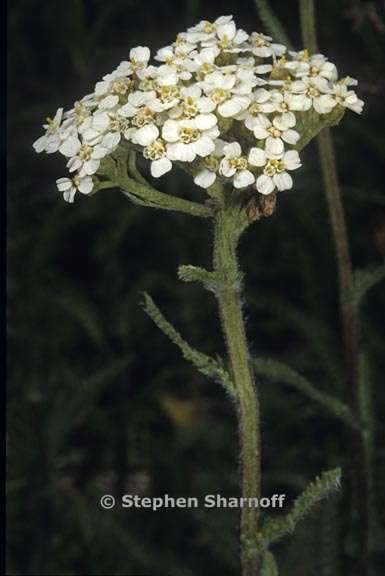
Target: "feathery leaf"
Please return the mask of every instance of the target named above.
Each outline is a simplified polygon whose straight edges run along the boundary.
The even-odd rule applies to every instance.
[[[335,417],[341,420],[351,428],[357,428],[357,424],[350,411],[349,407],[337,398],[316,389],[306,378],[284,363],[275,360],[258,358],[253,360],[254,366],[258,373],[276,382],[282,382],[291,386],[309,398],[317,402],[331,414]]]
[[[201,373],[222,383],[227,392],[233,397],[235,397],[235,389],[231,378],[224,366],[222,359],[214,359],[192,348],[182,337],[178,332],[165,318],[155,304],[151,297],[145,292],[144,297],[143,308],[154,322],[168,337],[172,342],[178,346],[182,353],[183,357],[194,365]]]
[[[292,48],[292,45],[279,19],[274,12],[270,6],[267,0],[255,0],[256,5],[259,15],[261,21],[265,29],[272,37],[274,41],[278,41],[285,45],[289,48]]]

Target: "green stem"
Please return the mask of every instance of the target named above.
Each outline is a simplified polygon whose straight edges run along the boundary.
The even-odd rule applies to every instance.
[[[260,435],[259,404],[255,386],[253,372],[250,366],[248,348],[242,311],[241,302],[240,274],[238,268],[236,256],[236,250],[242,227],[239,219],[241,215],[240,208],[226,207],[217,214],[215,222],[214,269],[219,279],[217,294],[221,320],[227,346],[231,370],[236,390],[239,425],[239,437],[241,457],[242,477],[242,497],[249,498],[258,498],[260,494]],[[241,513],[241,554],[242,576],[257,576],[259,572],[259,559],[254,555],[247,554],[247,544],[257,535],[259,520],[258,508],[252,508],[244,507]]]
[[[359,544],[358,557],[355,567],[356,575],[367,576],[368,572],[371,524],[370,518],[371,454],[371,447],[366,437],[366,406],[362,399],[366,395],[362,395],[359,369],[360,351],[360,326],[358,309],[352,297],[354,285],[354,280],[344,211],[333,144],[330,129],[326,128],[318,136],[319,153],[327,201],[334,239],[337,263],[340,295],[340,309],[344,349],[345,379],[349,406],[360,425],[360,429],[351,431],[351,469],[353,501],[358,513],[358,528]],[[318,52],[315,21],[314,0],[300,0],[300,11],[303,42],[312,54]]]

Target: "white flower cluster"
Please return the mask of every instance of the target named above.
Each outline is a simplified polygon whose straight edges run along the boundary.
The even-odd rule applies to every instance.
[[[302,166],[296,147],[301,135],[296,129],[299,115],[312,110],[319,115],[330,114],[335,107],[346,107],[360,114],[364,104],[350,87],[358,83],[350,77],[338,80],[336,66],[321,54],[309,55],[307,51],[294,52],[261,33],[248,34],[243,30],[237,29],[232,16],[222,16],[214,22],[203,21],[178,36],[173,44],[159,50],[154,57],[159,65],[150,65],[150,49],[140,46],[130,50],[129,60],[121,62],[117,68],[96,84],[94,92],[81,99],[66,113],[60,108],[53,119],[47,119],[46,133],[33,144],[36,151],[51,153],[58,151],[66,157],[70,177],[57,179],[57,185],[67,201],[72,202],[76,191],[88,195],[94,189],[94,179],[103,158],[112,154],[124,140],[151,162],[151,175],[156,178],[170,171],[174,163],[193,163],[194,183],[204,188],[210,187],[218,177],[239,189],[254,186],[259,193],[266,195],[291,188],[293,183],[289,172]]]

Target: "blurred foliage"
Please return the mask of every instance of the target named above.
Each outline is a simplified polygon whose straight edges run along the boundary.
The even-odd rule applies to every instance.
[[[8,575],[122,575],[233,576],[238,573],[237,512],[223,509],[163,510],[101,510],[98,499],[105,493],[168,494],[199,497],[207,493],[237,494],[237,432],[233,408],[220,387],[195,372],[139,307],[142,291],[149,291],[191,344],[211,356],[224,353],[214,299],[197,285],[178,281],[177,268],[184,263],[207,267],[212,243],[210,225],[182,215],[154,212],[131,205],[118,191],[103,191],[91,199],[79,198],[73,206],[65,205],[54,189],[64,167],[59,158],[35,156],[31,146],[45,117],[91,90],[96,80],[123,60],[131,46],[141,44],[155,48],[169,43],[176,33],[199,20],[233,12],[237,23],[249,31],[262,28],[254,0],[240,2],[188,0],[183,1],[15,0],[9,6],[8,28],[9,174],[8,221],[8,341]],[[240,253],[246,288],[248,331],[254,356],[280,359],[324,392],[342,398],[337,281],[332,241],[317,161],[315,145],[303,152],[304,167],[296,177],[296,189],[280,195],[277,215],[256,223],[244,237]],[[360,79],[359,93],[367,103],[362,119],[348,114],[334,132],[355,268],[371,270],[382,264],[385,255],[384,116],[383,110],[385,37],[384,2],[324,0],[319,16],[320,46],[342,71]],[[289,504],[319,471],[345,464],[346,436],[344,425],[326,414],[294,388],[259,377],[263,413],[264,494],[286,493]],[[279,544],[274,552],[282,576],[345,576],[344,563],[355,540],[345,541],[348,510],[343,497],[330,499],[325,509],[315,508],[311,521],[300,525],[293,540]],[[385,561],[383,542],[385,462],[383,447],[384,423],[378,417],[384,408],[384,284],[361,274],[363,288],[374,285],[361,305],[376,415],[375,500],[379,527],[375,537],[375,574],[380,574]],[[298,17],[294,3],[272,2],[297,48],[300,44]],[[200,200],[203,194],[181,174],[162,178],[165,191]]]

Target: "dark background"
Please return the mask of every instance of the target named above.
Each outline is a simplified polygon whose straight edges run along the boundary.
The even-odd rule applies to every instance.
[[[237,431],[233,409],[219,386],[198,376],[140,309],[141,291],[146,290],[191,343],[209,354],[224,353],[214,299],[198,286],[181,283],[175,275],[179,264],[209,265],[212,236],[209,222],[132,206],[118,191],[102,191],[91,199],[77,196],[74,206],[65,204],[55,189],[55,179],[66,174],[62,157],[33,154],[32,143],[42,133],[40,125],[60,107],[70,108],[74,100],[93,90],[95,82],[126,58],[131,47],[146,44],[154,50],[171,42],[177,33],[201,20],[233,12],[237,24],[249,32],[263,29],[253,1],[64,0],[60,1],[12,0],[8,15],[9,188],[8,207],[9,380],[8,417],[8,575],[67,575],[228,576],[238,574],[237,512],[224,510],[105,511],[98,502],[103,493],[124,494],[201,496],[207,493],[237,495]],[[241,243],[240,258],[245,277],[247,327],[253,354],[282,359],[311,379],[320,389],[343,397],[336,271],[333,244],[314,142],[302,154],[304,167],[295,174],[295,189],[280,194],[277,215],[251,226]],[[381,263],[385,255],[384,132],[384,71],[385,37],[384,2],[319,1],[318,27],[321,50],[337,64],[340,73],[359,78],[359,93],[366,103],[362,118],[349,112],[334,131],[354,266],[365,267]],[[288,387],[261,380],[263,443],[263,494],[286,493],[290,502],[320,471],[346,463],[346,440],[343,427]],[[352,551],[345,531],[349,512],[344,497],[329,499],[296,532],[293,538],[275,548],[283,576],[346,576],[343,561]],[[362,307],[364,339],[371,365],[378,448],[375,454],[375,504],[380,515],[385,509],[383,431],[385,350],[383,335],[385,312],[383,283],[372,289]],[[202,202],[205,194],[175,171],[159,183],[163,190]],[[301,46],[296,2],[272,2],[297,48]],[[384,557],[380,545],[384,535],[377,531],[375,559],[379,575]]]

